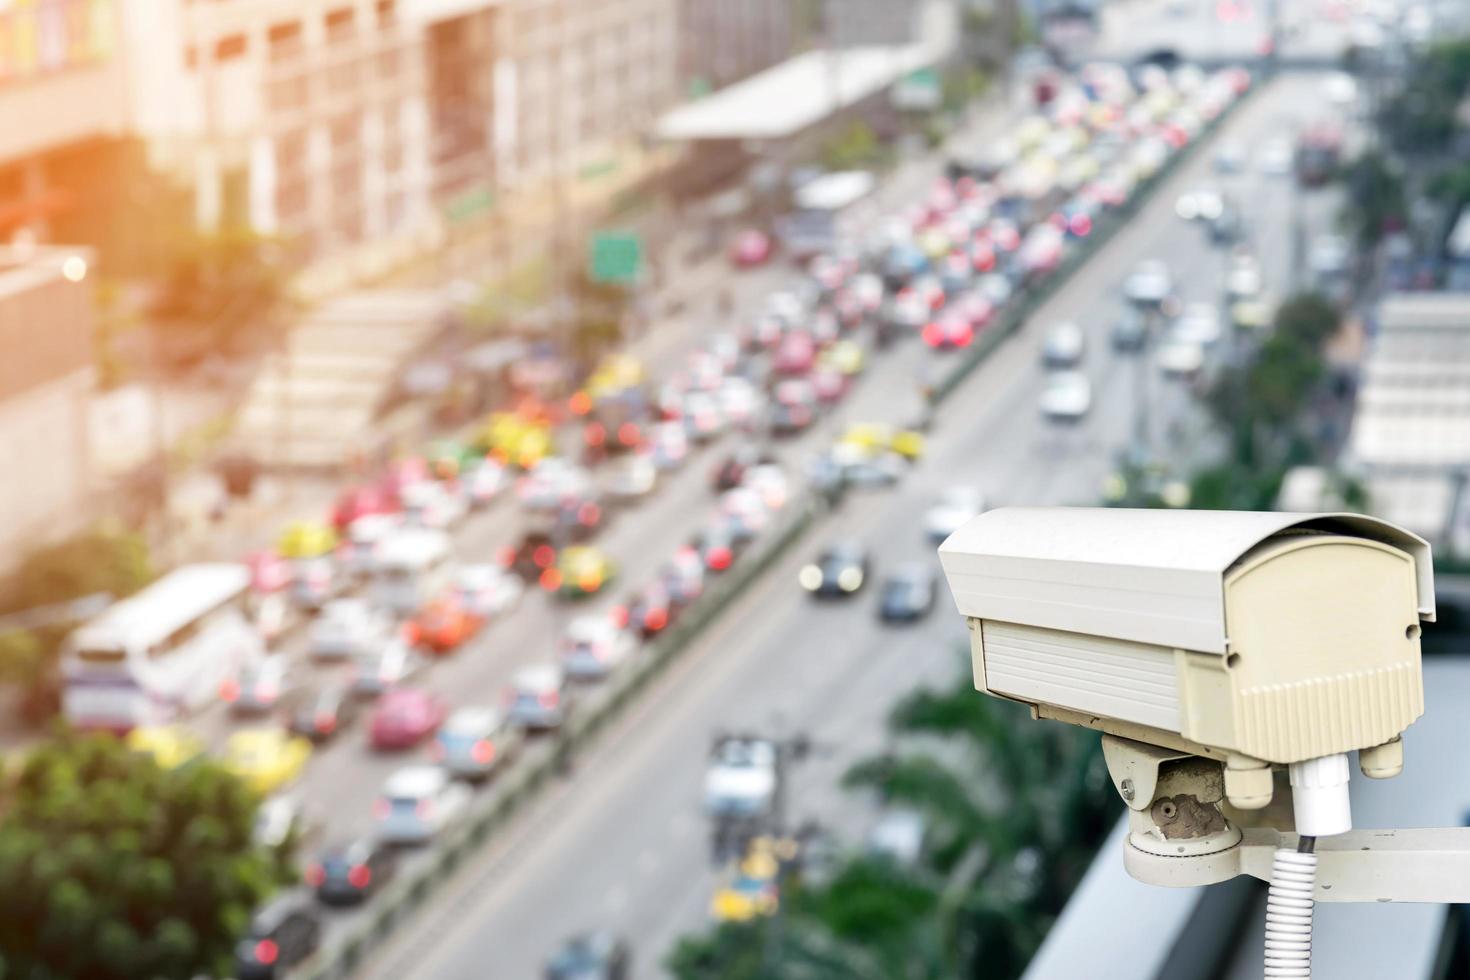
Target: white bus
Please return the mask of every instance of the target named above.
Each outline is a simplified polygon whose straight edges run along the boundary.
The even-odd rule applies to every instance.
[[[187,566],[174,570],[135,595],[117,603],[72,633],[62,650],[63,714],[75,727],[126,732],[135,727],[171,722],[210,703],[217,697],[223,682],[264,655],[264,643],[247,616],[246,605],[251,576],[245,565],[218,563]]]

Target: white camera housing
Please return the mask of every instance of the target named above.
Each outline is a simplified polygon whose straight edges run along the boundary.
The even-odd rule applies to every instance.
[[[1113,735],[1227,762],[1227,794],[1237,807],[1262,807],[1271,798],[1268,767],[1358,750],[1367,776],[1394,776],[1402,766],[1401,733],[1424,712],[1419,623],[1435,619],[1430,546],[1421,538],[1389,523],[1362,515],[1066,508],[999,508],[971,520],[944,542],[938,553],[960,612],[969,621],[975,686],[983,692],[1031,705],[1034,715],[1091,727]],[[1233,771],[1258,770],[1266,782],[1230,778]]]

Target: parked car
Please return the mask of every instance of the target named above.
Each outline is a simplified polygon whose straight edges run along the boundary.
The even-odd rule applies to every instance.
[[[320,944],[322,929],[321,920],[308,895],[299,890],[290,890],[272,900],[254,915],[246,933],[236,945],[234,971],[235,980],[272,980],[284,976],[314,953]]]
[[[324,904],[335,906],[354,905],[367,900],[392,878],[397,869],[397,853],[379,839],[363,838],[326,848],[306,868],[303,879],[314,889],[319,900]]]
[[[387,780],[374,808],[376,820],[376,837],[381,841],[392,844],[418,844],[427,842],[460,817],[470,801],[471,793],[468,787],[453,780],[447,770],[437,766],[415,765],[396,770]]]
[[[1084,418],[1090,410],[1092,397],[1091,384],[1086,375],[1077,371],[1060,371],[1049,375],[1040,395],[1040,409],[1044,417],[1057,422],[1077,422]]]
[[[372,748],[380,750],[392,750],[412,747],[436,732],[448,714],[446,703],[439,696],[420,688],[396,688],[385,693],[378,702],[370,720],[369,735]]]
[[[1077,367],[1084,359],[1086,348],[1086,335],[1075,322],[1064,322],[1055,325],[1048,331],[1044,339],[1042,350],[1042,358],[1043,366],[1050,369],[1069,369]]]

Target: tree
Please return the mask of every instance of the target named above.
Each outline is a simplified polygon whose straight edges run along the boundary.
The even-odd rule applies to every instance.
[[[1368,152],[1360,156],[1344,169],[1340,175],[1345,187],[1348,204],[1343,213],[1348,230],[1361,250],[1366,251],[1376,247],[1386,232],[1405,226],[1407,211],[1403,173],[1386,156],[1378,152]]]
[[[101,526],[27,554],[0,593],[0,616],[62,604],[91,594],[106,593],[116,599],[131,595],[155,577],[146,542],[138,535],[115,527]],[[0,682],[16,684],[26,689],[26,712],[35,721],[53,714],[56,708],[55,661],[62,639],[75,624],[60,615],[32,629],[0,628]]]
[[[6,975],[41,978],[83,977],[95,980],[192,977],[202,973],[227,974],[232,949],[254,909],[275,887],[283,870],[273,857],[255,848],[250,837],[257,800],[236,778],[203,760],[175,770],[161,770],[149,757],[131,752],[115,739],[63,732],[33,752],[0,793],[0,882],[0,949],[4,949]]]
[[[918,810],[927,820],[930,842],[917,866],[907,868],[879,858],[855,857],[822,887],[784,889],[778,919],[726,925],[680,942],[666,964],[678,980],[793,980],[837,977],[917,980],[1018,977],[1091,860],[1119,809],[1094,735],[1052,723],[1033,723],[1019,706],[978,695],[967,671],[952,687],[914,693],[894,707],[889,728],[901,739],[920,737],[926,750],[888,753],[856,764],[844,778],[847,788],[874,791],[886,801]]]

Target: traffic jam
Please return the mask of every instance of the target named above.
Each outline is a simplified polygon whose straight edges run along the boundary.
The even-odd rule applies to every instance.
[[[112,729],[167,768],[212,753],[264,798],[257,834],[266,844],[305,834],[303,879],[324,906],[361,904],[392,878],[403,846],[429,844],[460,820],[534,743],[555,740],[588,691],[613,682],[800,508],[895,484],[923,459],[929,412],[890,401],[892,418],[850,419],[841,409],[890,352],[922,344],[925,376],[900,382],[918,389],[961,367],[963,358],[1023,295],[1040,287],[1106,214],[1128,206],[1136,190],[1251,86],[1246,71],[1144,70],[1091,64],[1060,82],[1011,126],[1006,141],[952,161],[919,201],[846,231],[820,255],[784,255],[779,238],[743,233],[730,259],[739,268],[791,260],[790,282],[726,328],[706,332],[674,373],[659,378],[629,354],[607,354],[570,394],[532,384],[472,427],[395,460],[372,478],[344,487],[322,519],[283,527],[271,546],[235,562],[181,567],[78,630],[66,646],[64,712],[77,727]],[[745,919],[775,909],[780,867],[803,849],[780,822],[781,780],[805,748],[746,733],[715,739],[705,789],[717,860],[731,870],[710,908],[717,919]],[[401,761],[378,785],[367,821],[318,780],[326,747],[348,740]],[[815,598],[853,597],[876,573],[861,542],[834,541],[815,551],[795,583]],[[886,573],[872,614],[893,622],[912,622],[932,609],[937,588],[926,568],[894,567]],[[454,658],[501,658],[508,666],[498,690],[430,683]],[[957,487],[926,516],[926,533],[936,541],[985,506],[977,490]],[[540,634],[533,650],[501,648],[496,638],[533,602],[549,604],[556,635]],[[706,467],[696,521],[658,519],[679,474]],[[1037,408],[1058,422],[1086,413],[1086,399],[1053,377]],[[651,525],[630,548],[609,547],[610,529],[637,516]],[[655,568],[645,576],[620,575],[629,564]],[[354,764],[340,749],[329,760],[335,768]]]

